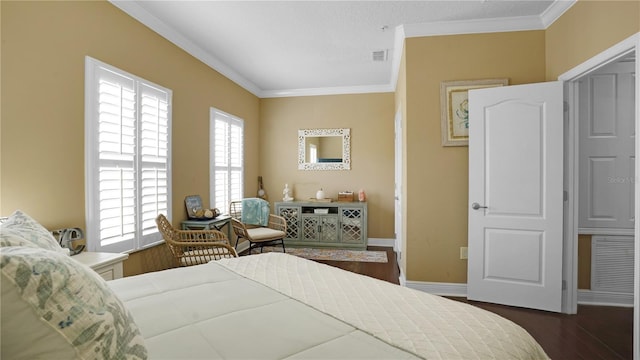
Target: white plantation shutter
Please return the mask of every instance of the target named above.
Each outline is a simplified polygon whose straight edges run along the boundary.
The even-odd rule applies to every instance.
[[[161,240],[155,220],[159,213],[167,215],[169,211],[168,202],[169,189],[168,184],[169,144],[169,113],[170,91],[154,87],[146,83],[142,83],[139,88],[141,100],[139,126],[140,124],[140,139],[139,143],[140,153],[140,170],[139,174],[140,184],[140,224],[142,236],[140,245],[144,246]]]
[[[160,87],[93,59],[87,57],[86,66],[85,162],[86,187],[87,244],[90,251],[125,252],[139,249],[162,240],[154,221],[159,212],[168,215],[170,192],[170,123],[171,91]]]
[[[239,200],[243,198],[243,120],[218,110],[211,108],[210,132],[210,160],[211,164],[210,191],[210,203],[224,213],[228,212],[229,202],[235,200]]]

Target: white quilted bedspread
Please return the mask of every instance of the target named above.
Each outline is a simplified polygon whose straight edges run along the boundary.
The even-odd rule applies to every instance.
[[[354,327],[390,344],[427,359],[544,359],[548,358],[538,343],[520,326],[495,314],[470,305],[381,281],[282,253],[268,253],[259,255],[221,260],[217,263],[243,276],[263,284],[277,291],[347,323]]]

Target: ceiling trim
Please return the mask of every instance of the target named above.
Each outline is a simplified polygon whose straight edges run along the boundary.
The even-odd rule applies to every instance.
[[[311,88],[284,90],[262,91],[260,97],[263,98],[292,97],[307,96],[330,95],[359,94],[370,93],[381,93],[394,92],[396,89],[389,84],[384,84],[380,85],[371,85],[355,86],[335,87]]]
[[[520,31],[531,30],[541,30],[543,27],[540,16],[528,16],[526,17],[518,17],[489,19],[467,20],[425,23],[419,24],[410,24],[404,25],[405,34],[405,38],[434,36],[445,35],[472,34],[498,32]]]
[[[402,57],[404,49],[404,41],[406,37],[404,27],[403,25],[400,25],[395,28],[394,41],[394,47],[392,52],[392,56],[391,63],[392,61],[391,76],[390,85],[395,92],[397,85],[401,63]]]
[[[578,1],[576,0],[561,0],[553,2],[550,7],[546,9],[544,13],[540,16],[545,29],[551,25],[559,18],[570,8]]]
[[[339,87],[292,89],[278,90],[263,90],[254,83],[238,73],[216,57],[202,49],[180,33],[157,18],[133,1],[123,0],[109,0],[112,4],[196,58],[259,98],[266,98],[369,93],[394,92],[396,88],[405,39],[412,37],[420,37],[444,35],[537,30],[544,30],[575,4],[577,0],[562,0],[556,1],[540,16],[515,17],[509,18],[440,22],[418,24],[410,24],[397,26],[395,30],[394,43],[391,62],[391,77],[388,84]]]

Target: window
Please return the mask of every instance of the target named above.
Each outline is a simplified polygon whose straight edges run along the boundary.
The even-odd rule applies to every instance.
[[[314,144],[310,144],[309,147],[309,162],[312,163],[316,163],[318,162],[317,151],[317,146]]]
[[[244,135],[243,124],[243,120],[213,108],[212,107],[210,118],[210,159],[211,163],[210,190],[210,204],[219,209],[223,213],[227,213],[230,201],[239,200],[243,198],[243,139]]]
[[[171,91],[87,56],[85,64],[85,171],[87,243],[89,251],[126,252],[140,249],[162,240],[154,220],[160,212],[170,217],[171,193],[170,149]]]

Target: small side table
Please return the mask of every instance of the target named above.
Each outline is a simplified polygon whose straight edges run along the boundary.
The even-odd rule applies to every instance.
[[[127,259],[129,255],[128,254],[114,253],[90,252],[84,252],[72,256],[72,258],[79,262],[88,266],[95,271],[106,280],[111,280],[118,279],[123,277],[123,261]]]
[[[181,222],[181,230],[207,230],[211,229],[220,231],[227,224],[227,237],[231,243],[231,225],[230,223],[231,219],[231,215],[220,215],[215,218],[206,220],[186,220]]]

